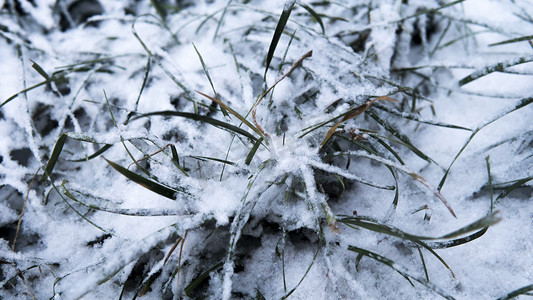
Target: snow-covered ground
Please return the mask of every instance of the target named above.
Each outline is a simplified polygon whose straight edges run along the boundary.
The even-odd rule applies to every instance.
[[[188,1],[0,0],[0,280],[0,299],[128,299],[141,296],[147,299],[211,298],[216,299],[430,299],[438,298],[477,299],[508,298],[533,291],[533,121],[533,67],[533,3],[528,0],[471,0],[237,1]]]

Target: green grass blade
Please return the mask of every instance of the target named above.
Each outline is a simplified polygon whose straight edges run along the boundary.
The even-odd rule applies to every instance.
[[[171,160],[176,167],[186,176],[189,177],[189,176],[185,169],[180,165],[179,161],[179,157],[176,149],[174,145],[170,144],[171,151],[172,155],[172,159]]]
[[[208,270],[201,274],[192,281],[185,287],[184,291],[187,296],[192,298],[193,296],[191,293],[198,285],[208,277],[210,273],[221,268],[225,264],[222,262],[220,262]]]
[[[160,0],[150,0],[151,5],[154,7],[157,13],[161,18],[162,20],[166,20],[167,14],[166,10],[163,4]]]
[[[206,65],[200,53],[194,43],[193,42],[193,46],[198,56],[202,66],[204,72],[209,82],[214,94],[216,99],[218,99],[220,98],[215,88],[212,80]],[[221,107],[221,110],[224,115],[225,116],[229,116],[228,112],[223,108],[225,107]]]
[[[436,162],[413,145],[408,137],[400,132],[398,128],[381,118],[370,108],[365,112],[368,114],[378,123],[391,133],[397,138],[404,143],[405,146],[415,154],[421,158],[431,163],[434,163],[438,165]]]
[[[64,145],[66,141],[67,135],[65,134],[61,134],[56,143],[53,150],[49,160],[44,170],[44,175],[43,173],[42,179],[51,175],[53,170],[62,150]]]
[[[159,183],[146,178],[115,163],[104,158],[108,164],[110,164],[113,168],[126,177],[136,183],[160,195],[175,201],[175,196],[178,191],[170,188]]]
[[[486,159],[486,163],[488,178],[488,184],[489,186],[491,203],[490,208],[490,212],[492,213],[494,209],[494,201],[493,184],[491,172],[490,163],[490,156],[487,156]]]
[[[532,180],[533,180],[533,176],[528,176],[530,177],[523,178],[518,180],[513,184],[509,186],[497,197],[495,201],[497,201],[505,197],[509,194],[515,189],[520,187],[524,184]]]
[[[95,158],[102,154],[108,150],[114,145],[110,144],[105,144],[104,146],[95,152],[91,155],[85,158],[73,160],[69,160],[67,161],[76,162],[82,162],[90,160]]]
[[[258,138],[253,135],[245,130],[241,128],[219,120],[203,116],[197,114],[184,112],[174,111],[157,111],[144,114],[141,114],[133,118],[132,120],[138,119],[142,117],[157,116],[172,116],[181,117],[193,120],[202,122],[221,128],[228,130],[228,131],[242,135],[250,139],[255,142]]]
[[[498,72],[502,71],[506,68],[516,65],[531,62],[533,61],[533,55],[528,56],[524,56],[512,59],[492,65],[486,67],[482,69],[476,71],[465,77],[459,81],[459,85],[462,86],[468,83],[476,80],[484,76],[494,72]]]
[[[497,217],[498,212],[497,211],[491,214],[490,214],[483,218],[460,229],[450,233],[439,238],[443,239],[447,239],[456,237],[464,234],[481,228],[485,228],[495,224],[499,222],[501,219],[498,215]]]
[[[439,242],[428,242],[427,244],[430,248],[435,249],[443,249],[457,246],[468,243],[469,242],[481,237],[482,236],[486,233],[489,227],[484,227],[484,228],[470,235],[460,238],[447,241]]]
[[[141,97],[142,94],[146,86],[147,80],[148,82],[149,75],[151,68],[152,57],[148,55],[147,63],[145,69],[145,73],[144,75],[142,84],[137,98],[135,103],[134,110],[128,114],[126,121],[125,120],[124,125],[128,125],[130,118],[136,113],[134,112],[138,110],[138,105],[140,101]]]
[[[6,99],[5,101],[0,104],[0,108],[2,107],[16,98],[20,95],[25,93],[36,88],[49,83],[52,82],[49,80],[45,80],[45,81],[38,83],[30,87],[24,89]]]
[[[34,61],[33,60],[29,60],[32,62],[32,68],[36,70],[40,75],[48,81],[51,81],[51,79],[49,75],[45,72],[43,68]]]
[[[430,120],[426,120],[422,119],[417,115],[398,111],[394,109],[389,108],[383,105],[377,103],[373,106],[379,109],[400,117],[411,120],[421,123],[442,127],[454,129],[458,129],[462,130],[473,131],[472,129],[456,125],[444,123],[442,122]]]
[[[192,158],[203,161],[208,160],[209,160],[222,163],[225,164],[232,165],[232,166],[236,165],[236,163],[226,160],[217,158],[202,156],[189,156]]]
[[[301,3],[299,3],[299,5],[309,12],[314,19],[320,26],[322,30],[322,34],[325,34],[325,28],[321,18],[320,15],[309,6],[305,4]]]
[[[221,16],[217,24],[213,38],[213,40],[216,40],[216,38],[218,35],[220,29],[222,25],[224,20],[227,13],[227,11],[230,5],[233,0],[229,0],[224,9],[222,12]]]
[[[379,144],[380,144],[386,149],[399,161],[401,165],[405,165],[405,164],[397,152],[389,145],[387,143],[377,136],[371,135],[372,138],[376,139]]]
[[[287,22],[289,18],[295,3],[295,0],[286,1],[282,12],[276,27],[273,37],[271,41],[266,59],[266,63],[264,77],[266,82],[266,75],[273,57],[275,50],[283,32]]]
[[[280,299],[286,299],[298,288],[305,278],[309,272],[315,261],[318,255],[320,248],[321,247],[317,247],[317,249],[311,262],[306,271],[300,280],[295,287],[291,290],[284,296]]]
[[[401,266],[392,260],[373,252],[364,249],[349,245],[348,250],[368,257],[388,266],[402,275],[402,276],[413,279],[420,283],[429,289],[435,292],[440,295],[446,299],[456,299],[446,293],[428,280],[419,277],[411,274],[407,269]]]
[[[533,290],[533,284],[529,285],[528,285],[513,291],[504,296],[498,298],[497,300],[505,300],[514,298],[520,295],[523,295]]]
[[[415,241],[449,239],[474,231],[478,229],[487,227],[495,224],[501,220],[497,215],[497,211],[484,217],[470,224],[452,232],[438,237],[429,237],[410,234],[390,225],[384,224],[370,218],[358,216],[352,216],[339,219],[336,221],[346,224],[354,225],[363,228],[376,232],[400,238],[406,240]]]
[[[463,146],[456,155],[445,172],[440,182],[437,190],[440,192],[453,165],[458,158],[477,133],[482,129],[492,123],[505,116],[510,113],[522,108],[532,103],[533,103],[533,96],[528,98],[524,98],[519,101],[514,107],[509,108],[487,122],[475,129],[467,140]]]
[[[251,162],[263,140],[263,138],[259,138],[254,144],[252,148],[246,158],[245,163],[247,165],[249,165]]]
[[[524,36],[516,38],[506,40],[488,45],[489,46],[494,46],[507,44],[519,42],[524,41],[528,41],[533,39],[533,35],[528,35],[530,36]]]

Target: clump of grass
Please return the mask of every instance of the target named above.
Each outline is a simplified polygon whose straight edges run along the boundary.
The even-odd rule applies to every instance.
[[[67,65],[52,71],[33,61],[31,80],[41,80],[2,101],[3,108],[28,95],[28,111],[36,109],[31,94],[69,100],[55,108],[58,127],[50,135],[40,135],[34,119],[24,130],[32,132],[42,162],[34,165],[42,169],[39,187],[33,189],[45,198],[40,207],[56,223],[75,216],[79,227],[97,232],[83,247],[99,253],[82,266],[74,267],[69,262],[39,261],[30,266],[14,258],[5,261],[20,274],[6,279],[14,294],[27,286],[27,277],[53,278],[53,295],[76,298],[95,293],[105,284],[120,292],[119,298],[149,295],[153,297],[287,298],[294,294],[318,261],[335,278],[357,271],[344,266],[340,269],[332,268],[331,259],[344,264],[370,259],[396,271],[416,289],[413,280],[443,298],[453,299],[453,291],[447,291],[431,280],[423,253],[431,253],[454,278],[452,268],[435,250],[465,244],[484,235],[489,227],[500,221],[492,200],[489,213],[468,225],[451,230],[442,223],[432,225],[450,233],[433,236],[406,232],[392,222],[408,179],[425,193],[423,208],[411,207],[415,212],[433,207],[433,199],[442,202],[434,210],[444,209],[456,218],[456,212],[440,192],[448,174],[474,136],[489,124],[532,103],[527,97],[475,129],[421,117],[421,111],[432,107],[432,97],[441,88],[418,67],[405,67],[404,47],[428,60],[453,43],[441,44],[449,37],[460,42],[471,37],[456,25],[468,23],[445,14],[463,1],[439,5],[436,1],[424,6],[404,4],[391,20],[374,19],[380,8],[368,3],[344,6],[328,1],[302,5],[290,0],[275,13],[229,0],[222,10],[207,14],[192,6],[182,11],[158,1],[146,1],[156,12],[113,21],[131,24],[131,37],[139,49],[126,54],[102,53],[75,53]],[[473,132],[446,169],[417,145],[416,132],[398,125],[407,122]],[[391,196],[390,206],[383,210],[385,217],[348,214],[341,207],[358,205],[342,194],[363,185],[373,193]],[[270,289],[263,287],[244,287],[248,275],[257,281],[274,278],[272,274],[255,274],[250,268],[263,250],[273,252],[281,280]],[[136,226],[143,227],[143,218],[154,217],[172,220],[141,238],[124,238],[124,230],[108,218],[134,217]],[[286,280],[286,256],[296,248],[311,249],[312,258],[297,280]],[[404,163],[412,153],[431,167],[442,170],[442,179],[437,188]],[[478,70],[458,82],[464,86],[486,75],[531,60],[527,55]],[[156,208],[134,207],[142,202],[121,199],[120,193],[130,197],[137,184],[154,194],[147,201],[160,201]],[[195,70],[184,71],[174,65],[174,50],[192,50],[197,57]],[[527,177],[508,183],[496,202],[532,179]],[[134,93],[119,87],[118,75],[137,81]],[[205,193],[226,191],[219,208],[205,202],[218,200]],[[358,167],[370,164],[377,174],[387,174],[388,178],[358,172]],[[355,236],[378,236],[384,244],[359,242]],[[257,16],[243,26],[234,23],[245,14]],[[328,283],[337,294],[346,288],[329,279]],[[400,247],[416,248],[419,254],[400,254]],[[391,52],[383,51],[382,36],[389,38]],[[508,298],[532,290],[527,286],[509,294]],[[169,99],[155,98],[165,86]],[[277,238],[275,249],[263,249],[264,245]],[[143,34],[143,30],[157,32],[158,40]],[[215,38],[208,44],[200,37],[208,33]],[[32,268],[46,269],[37,276],[29,272]],[[494,187],[487,159],[490,191]],[[34,61],[51,59],[44,53]],[[345,293],[360,296],[355,288]],[[289,85],[291,92],[283,92],[283,84]],[[494,45],[523,41],[519,38]],[[16,47],[32,50],[20,42]],[[60,84],[70,86],[61,92]],[[347,20],[357,17],[359,24]],[[105,174],[101,181],[95,173]],[[424,273],[412,270],[420,266]]]

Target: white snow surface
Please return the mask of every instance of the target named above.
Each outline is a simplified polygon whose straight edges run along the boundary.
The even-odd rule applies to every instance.
[[[531,40],[491,46],[496,43],[533,33],[533,4],[529,1],[468,0],[439,10],[449,1],[408,0],[323,2],[297,1],[275,51],[269,71],[265,74],[265,60],[281,12],[296,1],[269,0],[235,1],[100,1],[103,13],[62,32],[59,27],[61,1],[41,0],[0,1],[0,100],[3,104],[0,108],[0,263],[3,299],[108,299],[142,297],[146,299],[264,299],[385,299],[436,299],[442,296],[458,299],[494,299],[533,283],[533,105],[533,69]],[[441,237],[490,215],[492,197],[499,221],[479,238],[458,246],[433,250],[446,262],[410,241],[341,222],[350,217],[392,227],[417,236]],[[400,101],[378,101],[367,111],[343,121],[326,144],[327,130],[370,99],[388,95]],[[43,174],[61,134],[66,134],[66,141],[50,177]],[[217,97],[237,113],[224,114],[213,102],[195,91]],[[358,258],[354,246],[391,259],[391,267],[370,255]],[[514,65],[501,72],[487,72],[486,68],[504,62]],[[292,72],[257,104],[261,94],[291,70]],[[391,132],[392,126],[417,147],[415,151]],[[459,81],[469,75],[485,75],[461,86]],[[37,69],[41,68],[55,80],[33,87],[46,80]],[[441,127],[425,123],[451,124],[471,130]],[[160,3],[167,13],[164,19],[152,4]],[[113,146],[95,158],[89,157],[107,144]],[[319,14],[325,33],[308,8]],[[506,188],[523,179],[519,187],[507,193]],[[464,237],[482,229],[477,229],[446,240]],[[313,55],[293,66],[309,50]],[[385,120],[389,127],[380,125],[375,118]],[[61,79],[66,79],[69,91],[65,91]],[[114,169],[107,160],[124,168]],[[453,208],[454,218],[443,202]],[[392,205],[397,191],[398,205]],[[241,123],[242,115],[251,126]]]

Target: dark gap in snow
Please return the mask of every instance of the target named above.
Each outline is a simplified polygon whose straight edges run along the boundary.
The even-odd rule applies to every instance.
[[[61,31],[65,31],[76,26],[81,24],[85,22],[90,18],[94,16],[103,14],[104,10],[102,6],[99,1],[95,0],[80,0],[76,1],[70,1],[65,11],[60,7],[65,5],[64,2],[56,5],[60,6],[59,11],[60,16],[59,19],[59,24]],[[97,26],[98,22],[92,22],[88,25]]]
[[[51,110],[53,110],[54,106],[38,103],[32,115],[32,119],[35,127],[38,133],[43,137],[48,135],[53,130],[58,127],[58,122],[52,118],[51,114]]]
[[[15,161],[20,165],[27,167],[32,156],[32,151],[28,148],[22,148],[20,149],[16,149],[11,151],[10,154],[11,159]]]

